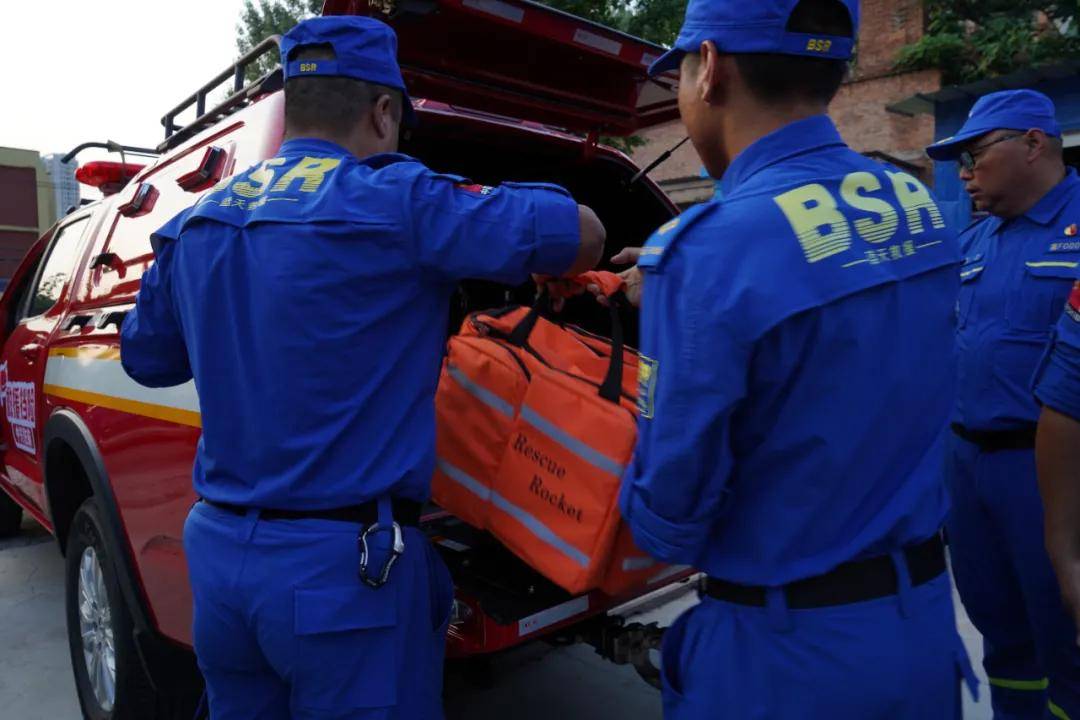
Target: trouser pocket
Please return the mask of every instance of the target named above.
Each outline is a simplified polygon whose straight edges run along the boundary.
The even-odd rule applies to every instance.
[[[292,683],[295,705],[311,709],[373,708],[392,706],[397,703],[399,662],[398,604],[397,585],[389,584],[375,590],[358,582],[354,585],[294,589],[294,629],[296,641]]]

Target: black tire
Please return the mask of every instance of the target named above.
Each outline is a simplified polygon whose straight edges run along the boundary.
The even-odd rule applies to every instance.
[[[20,532],[22,521],[23,511],[21,507],[4,492],[0,489],[0,538],[8,538],[16,536]]]
[[[74,516],[69,534],[66,557],[66,607],[69,644],[79,702],[84,718],[91,720],[144,720],[164,717],[159,711],[156,694],[145,673],[135,646],[133,621],[124,601],[117,581],[115,564],[103,541],[105,526],[95,500],[92,496],[83,503]],[[92,662],[88,663],[84,648],[89,644],[93,656],[94,639],[84,641],[80,616],[80,575],[84,585],[92,588],[86,596],[103,602],[87,603],[91,634],[106,640],[111,631],[114,676],[112,699],[110,703],[107,682],[99,682],[97,692],[90,675],[99,668]],[[92,565],[96,562],[100,575],[95,575]]]

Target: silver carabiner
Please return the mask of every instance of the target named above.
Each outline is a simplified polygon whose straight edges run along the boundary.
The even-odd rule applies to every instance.
[[[367,575],[369,552],[367,541],[368,534],[384,529],[377,523],[368,526],[358,538],[361,554],[360,558],[359,577],[366,584],[373,588],[380,588],[387,582],[391,569],[396,561],[404,552],[405,546],[401,529],[397,522],[393,522],[391,527],[386,529],[393,532],[393,545],[389,555],[377,577],[373,579]]]

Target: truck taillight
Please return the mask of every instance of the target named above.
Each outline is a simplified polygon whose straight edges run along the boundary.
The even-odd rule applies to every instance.
[[[93,161],[85,164],[78,168],[75,175],[77,181],[88,186],[99,188],[103,195],[112,195],[122,189],[128,181],[137,175],[145,166],[131,163],[122,163],[111,161]]]

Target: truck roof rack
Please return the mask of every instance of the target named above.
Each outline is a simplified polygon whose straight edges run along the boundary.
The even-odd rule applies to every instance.
[[[99,148],[108,150],[110,152],[116,152],[121,154],[122,162],[127,161],[124,157],[125,153],[153,157],[158,155],[160,152],[154,149],[125,145],[110,140],[105,142],[89,142],[83,143],[77,146],[61,158],[60,162],[66,164],[73,159],[84,150],[90,148]]]
[[[165,140],[157,146],[157,152],[162,153],[174,148],[194,135],[248,105],[256,96],[279,89],[284,85],[280,65],[251,82],[245,83],[248,69],[264,56],[279,51],[280,35],[272,35],[257,45],[167,113],[161,121],[165,129]],[[226,99],[208,111],[206,105],[208,95],[230,79],[233,89]],[[176,117],[194,106],[196,119],[185,125],[177,125]]]

